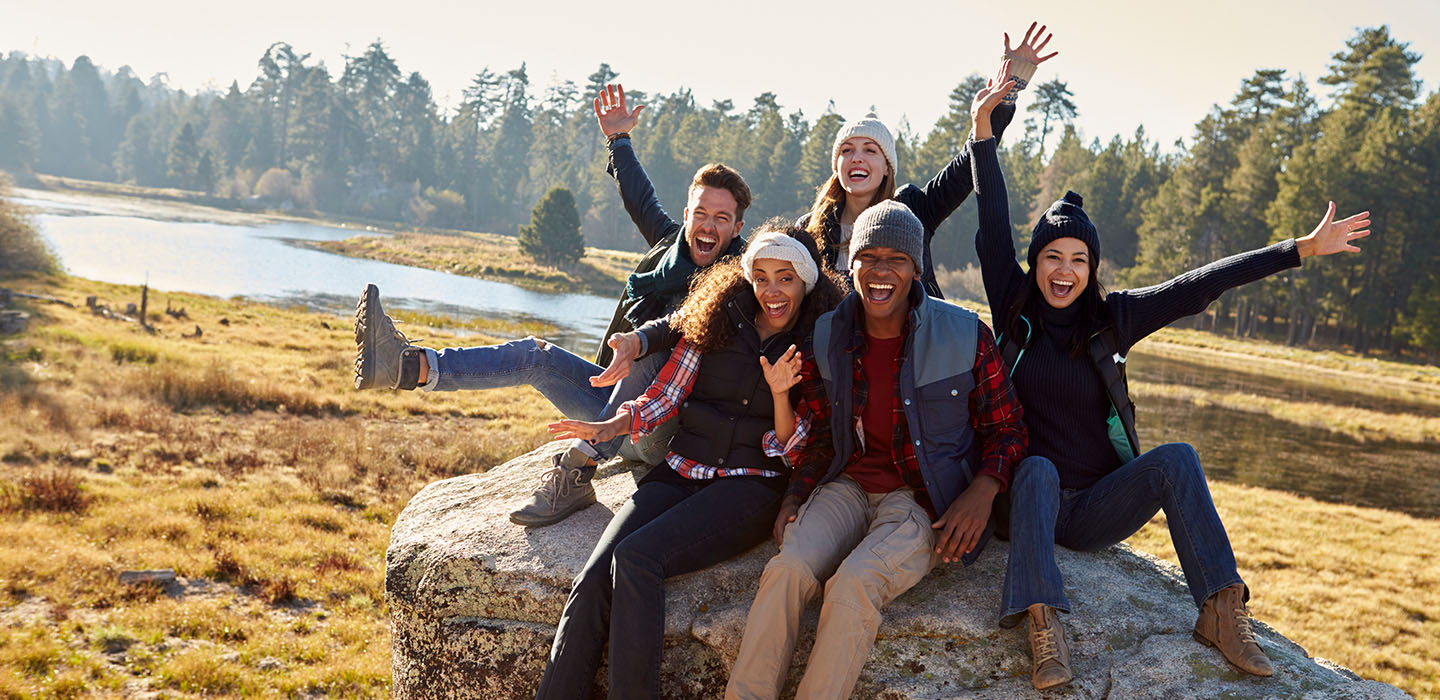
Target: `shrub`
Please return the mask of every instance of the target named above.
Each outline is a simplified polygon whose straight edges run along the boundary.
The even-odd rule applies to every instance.
[[[35,229],[29,217],[20,206],[8,200],[13,183],[7,175],[0,173],[0,274],[31,271],[52,274],[60,270],[58,259]]]
[[[298,184],[294,175],[284,168],[271,168],[262,175],[254,186],[254,194],[262,199],[272,203],[293,202],[298,201]]]

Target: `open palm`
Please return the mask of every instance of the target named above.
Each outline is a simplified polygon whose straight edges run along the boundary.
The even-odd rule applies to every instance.
[[[618,133],[631,131],[638,123],[639,114],[645,109],[645,105],[637,105],[633,111],[627,110],[626,99],[622,85],[612,84],[606,86],[594,100],[594,109],[600,128],[607,137]]]

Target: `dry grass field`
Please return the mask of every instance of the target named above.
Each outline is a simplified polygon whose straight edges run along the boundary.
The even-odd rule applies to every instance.
[[[80,280],[37,278],[0,281],[0,286],[63,298],[76,306],[24,301],[34,318],[23,335],[0,338],[0,699],[138,695],[158,691],[176,697],[268,695],[386,697],[391,653],[382,579],[389,526],[414,492],[430,481],[486,468],[545,441],[544,424],[558,415],[532,390],[436,394],[353,391],[351,319],[238,301],[169,293],[151,295],[150,308],[185,307],[188,318],[180,320],[152,311],[153,336],[133,324],[92,315],[83,304],[88,294],[115,308],[139,299],[139,289]],[[1439,521],[1321,502],[1273,491],[1218,482],[1211,484],[1261,618],[1319,655],[1423,697],[1440,697],[1440,613]],[[1255,373],[1350,373],[1429,395],[1437,385],[1433,371],[1237,342],[1212,351],[1234,353]],[[1315,419],[1338,430],[1391,431],[1433,440],[1434,422],[1394,425],[1364,414]],[[472,344],[539,330],[472,322],[463,341],[437,327],[417,332],[434,344]],[[121,584],[116,577],[124,570],[173,568],[186,583],[169,589]],[[1174,561],[1162,517],[1156,519],[1130,543]],[[1210,342],[1206,334],[1166,333],[1156,339],[1185,349]],[[441,318],[405,315],[409,332],[423,325],[458,326]],[[1282,401],[1255,410],[1300,411]]]

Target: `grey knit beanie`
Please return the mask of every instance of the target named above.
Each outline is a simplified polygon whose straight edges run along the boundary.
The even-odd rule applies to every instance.
[[[1061,238],[1071,237],[1079,239],[1086,244],[1092,261],[1098,264],[1100,257],[1100,243],[1097,230],[1083,209],[1083,197],[1072,191],[1067,191],[1064,197],[1051,205],[1035,224],[1027,254],[1030,269],[1034,269],[1039,253],[1050,243]]]
[[[855,136],[870,138],[878,144],[890,168],[893,179],[899,171],[894,138],[891,132],[875,113],[870,112],[861,120],[848,123],[840,128],[833,143],[831,161],[833,171],[834,165],[844,141]]]
[[[907,254],[919,270],[923,264],[924,226],[908,207],[894,200],[885,200],[866,209],[855,221],[849,247],[849,259],[853,262],[859,253],[869,248],[882,247],[891,248]]]

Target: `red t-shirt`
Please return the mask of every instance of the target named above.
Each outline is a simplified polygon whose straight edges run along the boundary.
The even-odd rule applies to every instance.
[[[894,408],[900,355],[905,337],[878,339],[866,334],[866,353],[860,358],[868,389],[866,403],[861,415],[864,450],[858,450],[845,471],[868,493],[888,493],[905,485],[893,456],[894,422],[900,417]]]

